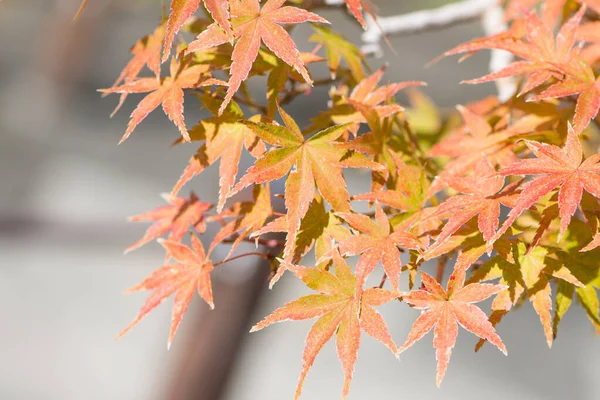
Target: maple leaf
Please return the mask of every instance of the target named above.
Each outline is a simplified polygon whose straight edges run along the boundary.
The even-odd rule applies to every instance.
[[[367,29],[367,25],[362,14],[362,10],[366,11],[373,19],[376,19],[376,15],[372,10],[372,6],[370,1],[366,0],[345,0],[347,6],[350,11],[364,29]]]
[[[122,337],[143,318],[167,298],[175,294],[174,304],[172,310],[172,320],[168,344],[169,348],[179,326],[196,290],[203,300],[213,309],[214,307],[210,274],[214,268],[212,262],[208,259],[201,242],[196,236],[192,235],[191,248],[178,242],[163,240],[159,241],[169,254],[175,259],[176,263],[164,265],[153,273],[138,285],[128,290],[128,293],[145,290],[153,291],[144,304],[134,321],[117,336]]]
[[[563,252],[562,251],[557,253],[559,259],[571,273],[575,276],[578,281],[582,282],[585,286],[577,285],[567,281],[559,280],[556,287],[556,299],[555,304],[556,309],[553,322],[553,337],[556,338],[559,323],[569,309],[575,297],[582,306],[586,313],[588,318],[595,328],[598,333],[600,333],[600,302],[596,290],[600,288],[600,270],[597,260],[600,255],[598,250],[583,254],[575,251]]]
[[[595,78],[593,70],[590,67],[578,65],[582,71],[576,71],[572,74],[577,78],[567,78],[562,81],[552,85],[543,91],[538,95],[531,98],[531,101],[536,101],[544,99],[561,98],[575,95],[579,95],[577,100],[573,122],[576,133],[581,133],[588,125],[591,119],[595,118],[600,108],[600,79]]]
[[[237,248],[243,239],[247,238],[250,233],[257,231],[264,226],[267,219],[273,215],[273,210],[271,204],[270,191],[269,184],[264,185],[255,185],[254,190],[253,201],[238,203],[228,210],[215,217],[210,217],[209,220],[222,220],[225,218],[234,218],[233,220],[224,225],[221,229],[215,236],[209,248],[209,254],[219,244],[232,235],[238,234],[226,258],[227,259]]]
[[[315,258],[319,267],[323,267],[328,264],[327,255],[330,255],[334,247],[334,241],[340,242],[352,236],[350,232],[343,224],[343,220],[335,215],[333,211],[326,211],[325,206],[325,202],[321,196],[316,195],[309,207],[306,214],[302,219],[293,247],[291,259],[291,263],[298,263],[314,246],[315,250]],[[287,216],[285,215],[275,219],[267,224],[259,230],[252,233],[251,237],[258,237],[265,234],[276,232],[287,232],[288,227]],[[285,265],[277,270],[270,283],[271,287],[279,280],[285,271]]]
[[[445,53],[447,55],[478,51],[485,48],[494,48],[508,51],[527,61],[517,61],[499,71],[489,74],[483,77],[462,82],[473,84],[491,81],[524,73],[528,78],[519,95],[531,91],[554,77],[559,81],[529,100],[533,101],[570,96],[580,94],[575,110],[574,123],[577,133],[581,132],[597,114],[600,107],[600,81],[596,80],[593,70],[581,58],[579,48],[574,47],[577,37],[577,30],[587,7],[584,6],[562,26],[555,39],[552,34],[552,29],[532,11],[527,10],[525,20],[512,30],[514,35],[501,34],[467,43]],[[524,34],[527,41],[521,39]]]
[[[533,134],[537,128],[555,119],[553,115],[543,115],[529,114],[515,121],[508,127],[504,124],[498,123],[492,127],[488,122],[489,117],[493,117],[506,111],[502,109],[490,110],[487,105],[482,108],[480,103],[470,107],[456,106],[463,120],[464,124],[431,148],[427,156],[432,157],[450,157],[451,161],[447,163],[431,185],[429,195],[433,195],[445,187],[447,181],[462,176],[473,169],[481,162],[483,158],[487,158],[494,165],[504,167],[514,163],[519,159],[515,156],[514,149],[515,141],[519,138],[526,137]],[[486,115],[492,110],[491,116]]]
[[[151,35],[145,36],[136,42],[130,51],[133,56],[127,64],[111,88],[117,88],[122,82],[131,83],[137,78],[142,70],[146,66],[153,72],[157,80],[160,80],[161,64],[160,54],[165,33],[165,25],[161,23]],[[127,93],[122,93],[118,104],[111,115],[114,116],[124,103],[128,95]]]
[[[490,319],[495,325],[518,303],[521,297],[525,295],[530,301],[537,314],[543,327],[548,346],[551,347],[553,339],[552,320],[551,312],[552,306],[551,296],[552,292],[548,276],[560,279],[579,287],[584,286],[562,263],[553,258],[548,248],[540,246],[528,250],[524,243],[512,244],[513,263],[509,262],[505,258],[497,256],[484,263],[483,267],[475,271],[469,282],[489,281],[500,278],[500,283],[508,286],[508,290],[498,295],[492,303],[492,312]],[[479,346],[484,342],[480,342]]]
[[[558,204],[561,223],[559,235],[559,240],[566,231],[570,221],[581,201],[584,189],[595,197],[600,198],[600,166],[596,163],[600,162],[600,154],[595,155],[583,161],[583,153],[581,143],[573,128],[569,123],[568,128],[568,136],[563,148],[556,146],[533,141],[524,141],[527,147],[537,158],[523,160],[499,170],[500,175],[542,175],[524,184],[520,195],[502,226],[490,241],[492,242],[504,233],[508,227],[512,225],[518,216],[545,195],[559,187]]]
[[[338,253],[333,252],[333,269],[336,275],[324,269],[289,265],[288,268],[309,287],[320,293],[302,297],[285,305],[275,311],[253,327],[250,332],[255,332],[275,323],[290,320],[294,321],[318,318],[308,333],[303,358],[303,365],[296,391],[295,399],[299,399],[305,378],[319,352],[335,333],[338,356],[341,362],[345,378],[343,390],[343,398],[347,398],[360,344],[361,331],[365,332],[385,345],[394,352],[396,348],[383,318],[373,307],[385,304],[397,297],[398,293],[376,288],[363,289],[357,286],[357,280],[343,258]]]
[[[458,323],[467,330],[482,338],[487,339],[506,355],[506,348],[484,312],[478,307],[473,304],[484,300],[505,290],[506,286],[474,283],[464,286],[464,274],[457,274],[450,277],[445,291],[434,278],[421,271],[421,276],[424,289],[416,290],[403,295],[402,299],[415,308],[423,310],[420,316],[414,323],[406,341],[399,349],[400,354],[423,337],[434,328],[434,348],[436,349],[437,367],[436,385],[439,387],[444,377],[458,333]]]
[[[228,111],[221,116],[204,119],[196,126],[190,130],[190,141],[204,141],[204,143],[191,158],[184,171],[172,190],[171,195],[175,195],[181,190],[183,186],[210,166],[220,159],[219,172],[219,198],[217,206],[217,212],[221,212],[235,182],[243,149],[245,148],[256,158],[260,157],[266,150],[264,144],[249,127],[239,120],[245,118],[238,105],[233,102],[228,106]],[[249,121],[259,121],[261,117],[253,117]]]
[[[465,83],[480,83],[523,73],[527,75],[529,80],[522,89],[520,94],[530,91],[554,76],[557,69],[567,64],[577,57],[576,50],[574,50],[577,29],[585,11],[585,7],[582,8],[562,26],[555,39],[551,27],[541,19],[534,11],[526,10],[524,19],[512,24],[510,31],[469,42],[444,53],[445,56],[464,53],[470,53],[484,49],[501,49],[512,53],[527,61],[517,61],[499,71],[491,73],[481,78],[465,81]]]
[[[416,81],[410,81],[388,84],[378,87],[386,68],[387,67],[383,66],[373,74],[359,81],[349,95],[345,96],[342,90],[338,90],[341,95],[341,101],[336,104],[329,110],[320,114],[313,122],[314,127],[320,126],[324,123],[331,121],[336,124],[354,123],[349,131],[356,135],[361,123],[369,122],[369,119],[382,119],[393,115],[403,110],[401,106],[397,104],[383,104],[392,98],[400,91],[409,87],[426,86],[426,82]],[[376,130],[374,124],[370,124],[371,130]]]
[[[355,81],[360,81],[366,76],[364,66],[364,56],[353,43],[347,40],[341,34],[331,31],[328,27],[313,25],[315,32],[309,39],[310,42],[315,42],[325,47],[327,62],[332,79],[336,78],[342,60],[344,60],[350,71]]]
[[[400,230],[392,232],[389,220],[380,205],[376,203],[375,221],[365,215],[346,212],[336,214],[342,218],[353,228],[359,230],[362,234],[353,236],[341,242],[338,246],[343,256],[361,255],[356,270],[358,285],[362,285],[381,260],[385,272],[394,290],[398,290],[400,272],[402,266],[398,246],[415,250],[420,249],[420,242],[413,234]]]
[[[372,192],[353,196],[352,200],[360,200],[372,202],[376,201],[402,211],[411,213],[422,211],[428,198],[427,197],[429,182],[423,169],[419,167],[406,164],[396,152],[390,150],[389,154],[393,160],[396,174],[395,182],[388,186],[388,190],[379,190]]]
[[[342,172],[343,167],[379,169],[381,166],[361,154],[346,150],[337,145],[336,140],[348,129],[348,125],[335,126],[319,132],[306,140],[294,121],[281,107],[279,111],[286,127],[252,122],[245,122],[262,140],[276,147],[267,153],[250,167],[231,192],[231,196],[250,184],[258,184],[283,178],[295,165],[295,170],[290,173],[286,181],[285,196],[287,215],[288,232],[284,257],[288,261],[292,254],[293,244],[302,219],[315,195],[315,184],[325,200],[337,211],[350,211],[350,198]]]
[[[304,81],[301,75],[295,70],[287,64],[269,52],[262,50],[259,53],[260,57],[267,67],[266,70],[270,70],[267,79],[267,91],[266,95],[268,102],[266,116],[272,120],[277,112],[277,107],[280,103],[280,93],[285,93],[281,100],[285,100],[286,96],[309,91],[305,85],[296,87],[296,82],[303,83]],[[324,59],[312,53],[300,52],[300,58],[305,65],[322,61]],[[258,67],[259,61],[256,61],[251,72],[257,74],[262,73]]]
[[[430,248],[435,248],[441,245],[446,241],[463,225],[476,215],[478,218],[478,228],[483,235],[485,241],[489,241],[495,234],[499,224],[501,205],[512,207],[516,199],[515,189],[521,183],[512,184],[500,193],[500,190],[504,187],[505,177],[496,175],[495,170],[488,159],[484,157],[474,170],[473,176],[447,179],[449,186],[463,194],[450,197],[436,208],[428,217],[434,217],[444,214],[449,214],[450,218]]]
[[[137,126],[155,109],[161,104],[165,113],[175,124],[186,141],[190,141],[190,137],[185,125],[183,111],[184,94],[183,89],[197,88],[212,85],[226,85],[226,83],[217,79],[211,78],[207,75],[211,67],[201,64],[192,66],[188,66],[187,60],[183,60],[179,63],[173,58],[169,69],[172,76],[159,80],[152,78],[141,78],[114,88],[99,90],[104,93],[119,93],[123,94],[152,92],[141,101],[133,112],[125,133],[119,143],[125,141]]]
[[[542,8],[542,19],[548,26],[552,27],[563,12],[567,0],[544,0]],[[505,9],[505,14],[508,19],[514,19],[519,17],[524,9],[530,9],[543,1],[541,0],[508,0]],[[598,13],[600,13],[600,1],[596,0],[577,0],[578,3],[584,4],[596,11]]]
[[[550,26],[538,17],[534,11],[525,11],[525,18],[512,25],[510,31],[469,42],[444,53],[445,56],[463,53],[471,53],[484,49],[498,49],[508,51],[525,60],[515,62],[497,72],[493,72],[481,78],[464,81],[464,83],[481,83],[524,73],[528,79],[518,95],[531,91],[553,77],[562,80],[562,74],[576,74],[578,78],[581,74],[579,63],[578,49],[574,48],[577,36],[577,29],[585,11],[585,7],[581,7],[579,11],[562,26],[555,39]]]
[[[299,8],[290,6],[282,7],[286,0],[267,0],[261,9],[260,5],[258,0],[241,0],[230,3],[230,13],[232,17],[233,35],[237,40],[232,53],[229,86],[223,103],[220,110],[222,112],[240,87],[241,83],[246,79],[259,52],[261,42],[265,44],[275,55],[300,73],[306,82],[312,85],[312,81],[306,69],[294,42],[287,31],[278,24],[295,24],[305,22],[312,22],[327,23],[329,22],[315,14]],[[225,43],[229,41],[228,35],[217,24],[213,24],[198,36],[196,40],[189,44],[186,54],[205,50]]]
[[[170,205],[160,207],[145,213],[130,217],[128,221],[137,222],[154,222],[146,231],[143,237],[125,250],[125,253],[132,251],[168,233],[169,233],[168,240],[172,242],[180,242],[192,226],[199,233],[203,233],[206,229],[206,225],[204,214],[213,207],[210,203],[202,203],[194,193],[191,193],[189,200],[181,197],[163,196]]]
[[[201,0],[171,0],[171,12],[168,18],[166,32],[164,42],[164,52],[162,61],[166,62],[170,55],[172,46],[175,36],[192,15],[196,12],[199,7]],[[232,34],[229,11],[229,0],[202,0],[205,6],[219,27],[223,29],[226,36],[231,40]]]

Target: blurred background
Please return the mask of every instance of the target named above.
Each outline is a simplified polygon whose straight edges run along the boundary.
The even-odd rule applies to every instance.
[[[170,351],[166,347],[170,318],[170,301],[161,306],[118,342],[113,339],[138,313],[147,293],[124,296],[123,292],[161,265],[163,251],[153,243],[125,257],[122,250],[141,236],[146,226],[126,223],[126,217],[162,205],[159,194],[170,190],[196,146],[168,147],[179,133],[159,110],[142,123],[128,141],[117,147],[137,98],[130,97],[121,113],[108,119],[117,97],[101,98],[96,89],[110,86],[129,58],[128,48],[140,37],[152,31],[161,17],[160,0],[92,0],[79,23],[70,22],[81,0],[3,0],[0,4],[0,276],[0,400],[174,399],[276,400],[292,398],[300,369],[304,338],[312,322],[281,324],[254,334],[246,333],[251,325],[285,302],[306,293],[300,282],[287,276],[271,291],[266,291],[265,267],[247,259],[214,274],[216,311],[211,313],[196,296]],[[497,328],[509,350],[508,358],[487,344],[477,355],[473,351],[475,336],[461,331],[442,389],[435,388],[435,358],[430,335],[397,360],[385,348],[364,334],[350,399],[397,396],[427,399],[597,399],[600,370],[600,341],[578,307],[568,313],[552,350],[548,351],[538,319],[528,304],[519,311],[511,314]],[[385,57],[372,63],[390,62],[386,80],[424,80],[430,84],[426,91],[440,106],[451,107],[492,93],[494,85],[459,86],[460,80],[485,74],[489,55],[477,55],[459,67],[454,60],[445,60],[426,70],[423,65],[450,47],[482,33],[478,23],[391,40],[399,56],[386,52]],[[304,387],[304,399],[339,399],[343,378],[333,343],[329,343],[318,357]],[[406,307],[382,307],[396,342],[402,343],[418,313]],[[302,123],[326,105],[326,88],[293,103],[287,110]],[[381,16],[432,7],[445,2],[425,0],[415,1],[376,0]],[[218,173],[213,167],[190,185],[204,201],[216,201]],[[337,30],[357,41],[361,32],[344,12],[323,12]],[[185,105],[188,128],[205,115],[189,95]],[[308,50],[308,26],[295,31],[301,48]],[[351,191],[366,186],[350,175]],[[265,87],[258,82],[252,87],[260,97]]]

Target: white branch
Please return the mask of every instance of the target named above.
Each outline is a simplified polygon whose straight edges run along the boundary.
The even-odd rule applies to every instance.
[[[492,35],[500,33],[508,29],[504,16],[504,11],[500,5],[496,5],[485,12],[482,21],[483,28],[486,35]],[[513,54],[502,50],[492,50],[490,57],[489,72],[496,72],[508,66],[513,60]],[[516,81],[513,77],[495,80],[499,99],[502,102],[509,100],[515,94],[517,86]]]
[[[438,8],[413,12],[400,15],[385,17],[378,17],[376,22],[369,16],[366,17],[367,25],[367,30],[363,33],[362,38],[364,42],[370,44],[379,42],[384,34],[388,36],[414,33],[430,29],[446,27],[457,23],[464,22],[480,18],[489,9],[497,4],[499,0],[465,0],[453,3]],[[339,0],[326,0],[327,4],[332,5]]]
[[[424,10],[398,15],[383,17],[377,17],[375,21],[369,14],[364,17],[368,27],[362,35],[363,44],[362,53],[379,56],[383,53],[379,43],[383,37],[411,34],[433,29],[437,29],[468,21],[481,20],[482,26],[486,35],[493,35],[509,29],[504,17],[504,12],[499,0],[462,0],[430,10]],[[513,61],[513,57],[510,53],[500,50],[492,50],[489,66],[490,72],[495,72],[507,66]],[[498,96],[501,101],[507,101],[516,92],[516,84],[514,78],[504,78],[496,81]],[[324,4],[328,6],[341,6],[345,5],[345,0],[324,0]]]

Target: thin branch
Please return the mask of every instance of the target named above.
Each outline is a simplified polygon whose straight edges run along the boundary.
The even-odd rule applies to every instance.
[[[268,261],[272,260],[274,257],[273,255],[269,253],[265,254],[258,252],[250,252],[226,259],[220,262],[214,264],[214,267],[216,267],[235,260],[246,257],[251,256],[257,256],[262,258]]]
[[[384,273],[381,280],[379,285],[378,286],[379,289],[382,289],[387,279],[387,275],[384,271]]]
[[[280,240],[272,239],[260,239],[244,238],[243,241],[249,243],[253,243],[253,244],[257,243],[262,246],[272,248],[281,248],[285,246],[285,242]],[[236,237],[226,239],[221,242],[223,243],[234,243],[240,236],[234,236]]]
[[[448,261],[448,256],[449,255],[445,254],[438,259],[438,263],[436,273],[436,280],[441,284],[444,274],[446,265]]]

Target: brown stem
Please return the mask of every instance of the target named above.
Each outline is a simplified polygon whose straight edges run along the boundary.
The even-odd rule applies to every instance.
[[[387,275],[384,271],[384,273],[381,280],[380,284],[378,286],[379,289],[383,288],[384,285],[387,279]]]
[[[438,258],[438,262],[436,274],[436,280],[440,283],[442,282],[445,270],[446,265],[448,260],[448,256],[446,255],[447,254],[443,255]]]
[[[224,264],[244,257],[253,256],[257,256],[269,261],[275,257],[272,254],[268,253],[266,254],[258,252],[250,252],[226,259],[220,262],[214,264],[214,267],[216,267]]]
[[[281,248],[285,246],[285,242],[283,241],[278,240],[274,239],[260,239],[244,238],[243,240],[244,242],[253,243],[258,243],[259,245],[271,248]],[[239,237],[234,237],[232,238],[223,240],[222,244],[223,243],[234,243],[238,238]]]

